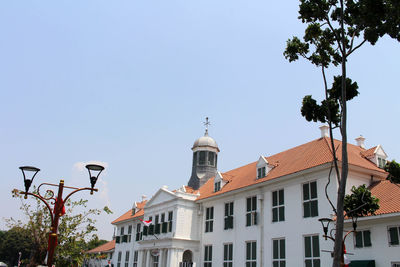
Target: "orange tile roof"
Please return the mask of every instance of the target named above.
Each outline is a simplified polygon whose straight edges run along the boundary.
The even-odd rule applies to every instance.
[[[361,151],[361,155],[367,158],[368,158],[374,155],[375,149],[376,151],[377,146],[373,147],[369,149],[362,152]]]
[[[214,178],[209,179],[200,189],[200,196],[198,200],[221,194],[255,184],[264,182],[321,165],[332,162],[332,155],[330,145],[330,138],[324,137],[290,149],[266,158],[269,164],[276,166],[264,178],[256,179],[256,167],[257,161],[222,174],[222,176],[228,180],[228,183],[223,186],[220,191],[214,193]],[[381,172],[383,177],[386,173],[373,163],[362,156],[361,152],[368,151],[356,145],[348,144],[348,160],[349,164],[365,168],[374,171]],[[342,142],[338,140],[334,140],[335,147],[337,148],[337,156],[339,161],[341,160]]]
[[[147,201],[148,200],[144,200],[144,201],[137,203],[137,207],[138,211],[133,215],[132,214],[132,209],[131,209],[115,220],[111,222],[111,224],[115,224],[118,223],[135,218],[136,218],[140,217],[144,215],[144,207]]]
[[[114,249],[115,247],[115,239],[97,247],[86,252],[87,253],[102,253],[110,251]]]
[[[380,209],[374,213],[377,215],[387,214],[391,213],[400,212],[400,185],[394,184],[387,180],[383,180],[371,186],[370,187],[371,193],[379,199]]]

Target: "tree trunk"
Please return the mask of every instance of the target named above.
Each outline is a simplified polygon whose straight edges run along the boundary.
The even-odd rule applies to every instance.
[[[340,0],[341,8],[341,35],[342,57],[341,68],[342,66],[342,75],[341,88],[342,92],[341,96],[342,112],[341,126],[342,144],[342,163],[341,178],[339,184],[337,196],[337,209],[336,228],[334,248],[334,252],[333,267],[340,267],[343,263],[343,248],[344,216],[344,201],[346,185],[348,173],[347,141],[347,123],[346,78],[346,50],[345,33],[343,17],[344,17],[343,11],[344,9],[344,1]]]

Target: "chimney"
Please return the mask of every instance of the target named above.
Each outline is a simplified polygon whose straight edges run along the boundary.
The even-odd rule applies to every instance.
[[[364,144],[365,139],[361,134],[359,137],[355,139],[357,143],[357,147],[358,146],[365,149],[365,145]]]
[[[147,196],[146,195],[142,195],[142,202],[146,200],[147,198]]]
[[[329,126],[325,125],[320,126],[319,128],[321,131],[321,138],[325,137],[329,137]]]

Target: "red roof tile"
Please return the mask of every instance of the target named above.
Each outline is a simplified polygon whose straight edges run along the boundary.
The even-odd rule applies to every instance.
[[[115,247],[115,239],[97,247],[86,252],[87,253],[102,253],[110,251],[114,249]]]
[[[394,184],[387,180],[383,180],[371,186],[370,188],[372,195],[376,196],[379,200],[380,209],[374,213],[377,215],[379,215],[391,213],[400,212],[400,185]]]
[[[136,218],[140,217],[144,215],[144,207],[147,201],[148,200],[144,200],[144,201],[137,203],[137,207],[138,211],[133,215],[132,216],[132,211],[131,209],[115,220],[111,222],[111,224],[115,224],[118,223],[135,218]]]
[[[320,138],[310,142],[268,157],[265,157],[269,163],[275,166],[264,178],[256,179],[257,172],[256,167],[257,161],[222,174],[223,177],[228,177],[229,182],[218,192],[214,192],[214,178],[209,179],[200,189],[200,196],[198,200],[221,194],[241,188],[274,179],[328,163],[332,162],[332,155],[330,145],[330,138]],[[385,172],[370,161],[361,156],[361,152],[367,151],[359,146],[348,144],[348,158],[349,164],[365,168],[374,171],[381,172],[384,177]],[[335,146],[337,149],[337,156],[339,161],[341,160],[342,142],[334,139]]]

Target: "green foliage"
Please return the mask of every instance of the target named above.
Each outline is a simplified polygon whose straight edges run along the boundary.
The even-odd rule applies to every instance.
[[[28,262],[30,257],[32,244],[30,237],[30,234],[27,229],[17,226],[16,226],[6,231],[1,231],[0,238],[0,259],[6,262],[9,266],[14,266],[18,265],[19,254],[21,251],[21,262]]]
[[[103,211],[96,209],[87,209],[87,200],[81,199],[77,201],[68,200],[64,203],[66,210],[66,214],[60,217],[58,229],[58,245],[55,251],[55,262],[56,266],[70,266],[81,265],[84,259],[84,251],[88,250],[88,243],[91,244],[98,242],[98,236],[94,233],[98,230],[95,226],[96,221],[92,217],[100,215]],[[13,190],[13,197],[21,198],[21,209],[27,218],[27,222],[17,221],[13,219],[7,219],[8,227],[14,227],[19,226],[27,231],[28,235],[27,239],[32,243],[30,251],[30,266],[35,266],[43,264],[47,252],[48,238],[48,233],[50,232],[51,220],[49,211],[43,203],[39,200],[33,201],[34,205],[24,201],[22,196]],[[103,210],[108,213],[112,211],[107,206]],[[74,210],[79,210],[79,212],[73,213]]]
[[[303,99],[301,111],[302,116],[308,121],[312,121],[316,122],[318,121],[323,123],[330,122],[335,126],[339,126],[341,119],[341,113],[340,108],[341,104],[341,76],[335,76],[332,88],[327,90],[328,97],[319,104],[317,104],[317,101],[313,99],[311,95],[306,95]],[[346,82],[346,99],[350,100],[358,95],[358,86],[356,82],[351,82],[353,81],[347,77]]]
[[[387,177],[387,179],[396,184],[400,184],[400,164],[398,163],[394,160],[391,160],[393,161],[387,163],[384,169],[389,173]]]
[[[357,187],[353,186],[351,190],[352,194],[345,196],[344,201],[344,210],[348,217],[361,217],[373,214],[379,209],[379,201],[376,197],[372,196],[371,191],[364,185]]]
[[[400,41],[400,2],[396,0],[344,0],[344,8],[343,16],[339,0],[300,0],[299,11],[299,18],[302,22],[307,24],[302,40],[296,36],[288,40],[284,56],[291,62],[303,57],[318,67],[326,68],[332,65],[336,66],[347,61],[347,57],[366,42],[374,45],[379,38],[386,34],[395,39]],[[308,121],[332,122],[335,127],[340,126],[342,113],[341,86],[341,76],[335,76],[331,90],[327,90],[327,98],[319,104],[310,96],[304,97],[301,113]],[[358,95],[358,84],[346,78],[346,102]],[[344,25],[343,31],[341,27],[342,17]]]

